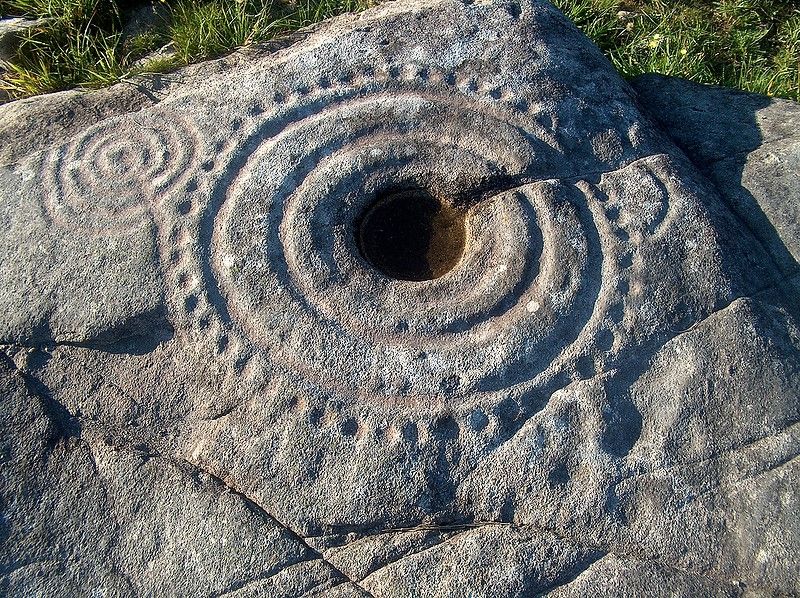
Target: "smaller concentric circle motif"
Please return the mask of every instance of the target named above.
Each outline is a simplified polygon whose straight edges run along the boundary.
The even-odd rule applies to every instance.
[[[111,118],[88,129],[69,142],[54,149],[46,158],[45,176],[46,188],[45,206],[48,216],[59,226],[90,234],[110,234],[137,223],[150,212],[152,205],[172,189],[191,168],[197,147],[197,136],[190,126],[175,115],[161,116],[156,112],[138,116],[132,124],[131,119]]]

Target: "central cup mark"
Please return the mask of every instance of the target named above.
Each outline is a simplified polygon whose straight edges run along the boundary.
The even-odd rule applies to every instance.
[[[380,194],[376,200],[362,215],[358,232],[358,239],[361,252],[365,259],[376,268],[391,278],[413,281],[431,280],[442,276],[454,268],[463,255],[465,244],[465,212],[441,201],[423,189],[411,189]]]

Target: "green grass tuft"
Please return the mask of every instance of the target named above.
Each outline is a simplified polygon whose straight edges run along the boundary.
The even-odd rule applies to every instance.
[[[180,60],[176,56],[170,55],[164,55],[160,56],[157,56],[148,60],[141,66],[134,69],[134,74],[153,74],[169,72],[182,64]]]
[[[3,0],[2,13],[42,19],[41,23],[25,31],[21,36],[16,59],[5,67],[0,86],[13,97],[29,96],[78,86],[99,87],[108,85],[118,80],[125,71],[119,48],[120,44],[119,24],[120,12],[116,2],[108,0]]]
[[[179,0],[172,12],[171,37],[178,56],[185,63],[192,62],[219,55],[238,47],[265,40],[274,32],[279,30],[276,24],[278,15],[271,2],[260,2],[256,0],[239,1],[213,0],[203,2],[196,0]]]
[[[336,15],[366,8],[369,0],[303,0],[290,4],[272,0],[174,0],[168,7],[168,22],[125,39],[122,34],[123,12],[115,0],[0,0],[1,14],[44,19],[43,23],[23,34],[16,58],[12,63],[3,65],[5,71],[0,78],[0,87],[12,97],[23,97],[75,87],[97,87],[109,85],[133,73],[160,72],[227,53],[238,47],[264,41]],[[146,56],[171,42],[175,56],[158,56],[146,61]]]
[[[0,0],[0,14],[8,16],[21,16],[33,18],[42,18],[65,23],[80,24],[95,21],[101,16],[106,17],[110,14],[119,15],[117,3],[113,1],[103,0]]]
[[[765,94],[800,100],[800,11],[793,0],[688,0],[680,2],[661,0],[552,0],[555,4],[602,49],[622,74],[627,77],[653,72],[682,77],[698,82],[725,85]]]
[[[278,35],[301,28],[339,14],[359,11],[367,7],[368,3],[361,0],[303,0],[293,5],[280,4],[276,2],[260,0],[178,0],[172,11],[171,37],[178,55],[184,63],[194,62],[223,54],[236,48],[268,40]]]

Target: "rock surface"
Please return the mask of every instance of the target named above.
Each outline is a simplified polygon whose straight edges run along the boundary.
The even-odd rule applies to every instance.
[[[0,15],[0,61],[9,61],[14,58],[19,37],[29,29],[39,26],[45,20],[33,20],[22,18],[4,18]]]
[[[731,89],[699,85],[688,81],[656,75],[645,75],[634,80],[633,84],[642,103],[687,155],[715,184],[734,213],[765,247],[785,275],[797,274],[800,257],[800,135],[800,104],[787,100],[775,99]]]
[[[119,86],[98,94],[65,94],[0,106],[4,145],[0,175],[0,340],[2,344],[0,587],[3,594],[324,596],[742,595],[799,593],[800,341],[797,256],[797,105],[657,78],[624,83],[595,47],[547,3],[425,1],[388,4],[323,24],[290,49],[199,67],[156,98]],[[454,268],[439,278],[416,282],[387,277],[369,263],[359,242],[364,215],[385,193],[420,189],[464,214],[465,252]],[[78,106],[64,125],[59,113]]]

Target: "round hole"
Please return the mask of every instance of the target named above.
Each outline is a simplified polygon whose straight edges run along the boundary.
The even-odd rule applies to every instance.
[[[381,195],[363,214],[359,228],[359,243],[362,254],[369,263],[388,276],[397,279],[413,281],[431,280],[440,277],[450,271],[459,261],[463,253],[465,244],[465,212],[442,202],[422,189],[393,192]]]

